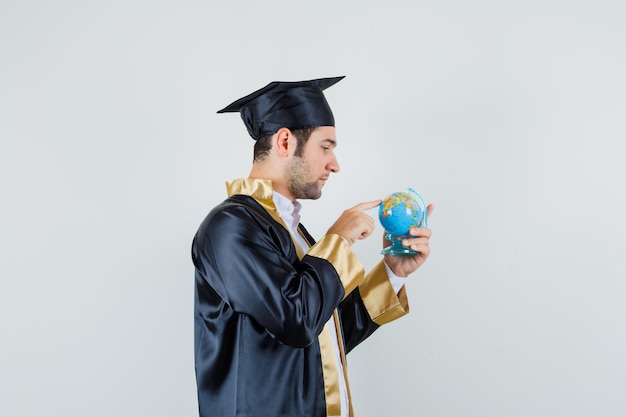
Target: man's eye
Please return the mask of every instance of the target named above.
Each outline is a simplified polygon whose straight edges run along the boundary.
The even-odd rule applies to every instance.
[[[324,146],[322,146],[322,149],[325,151],[329,150],[331,148]]]

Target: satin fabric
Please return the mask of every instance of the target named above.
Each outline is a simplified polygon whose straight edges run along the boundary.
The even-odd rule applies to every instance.
[[[359,275],[349,278],[341,277],[338,271],[355,266],[350,264],[335,266],[323,253],[331,251],[330,259],[354,256],[348,246],[335,236],[325,237],[300,259],[288,230],[252,197],[235,194],[211,211],[199,228],[192,246],[192,256],[195,267],[195,353],[198,399],[201,417],[251,416],[286,417],[319,417],[331,415],[324,381],[326,364],[322,364],[319,335],[336,308],[347,353],[379,327],[370,315],[358,289],[346,292],[345,287],[354,288],[360,282],[367,287],[369,282]],[[376,285],[367,291],[372,294],[382,281],[378,278]],[[313,244],[313,238],[302,228],[303,235]],[[402,303],[392,300],[392,310]]]
[[[274,133],[283,127],[298,129],[322,126],[335,126],[335,120],[331,109],[323,93],[325,89],[340,81],[344,76],[293,82],[272,82],[260,89],[246,96],[239,99],[222,109],[217,113],[239,112],[242,119],[251,137],[256,140]]]

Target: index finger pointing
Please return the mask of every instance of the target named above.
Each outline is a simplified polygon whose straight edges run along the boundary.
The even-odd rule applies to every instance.
[[[378,199],[373,201],[365,202],[360,203],[353,207],[355,209],[361,211],[365,211],[377,207],[381,204],[382,200]]]

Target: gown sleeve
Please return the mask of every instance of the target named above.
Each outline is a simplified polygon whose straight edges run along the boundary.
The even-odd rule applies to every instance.
[[[346,353],[349,352],[381,326],[408,314],[409,306],[405,288],[404,286],[397,294],[389,280],[384,263],[380,261],[366,276],[363,282],[343,300],[339,307]]]
[[[309,250],[308,254],[313,254],[330,260],[337,271],[344,286],[345,296],[338,308],[346,353],[350,351],[369,336],[381,326],[408,314],[409,308],[405,287],[401,288],[397,293],[390,281],[383,259],[366,275],[362,266],[350,248],[342,239],[335,235],[326,235]],[[304,235],[313,243],[313,239],[303,227]]]

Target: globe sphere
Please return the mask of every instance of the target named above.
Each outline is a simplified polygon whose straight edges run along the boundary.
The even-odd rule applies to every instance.
[[[384,198],[379,208],[379,220],[386,232],[394,236],[400,236],[407,235],[412,227],[420,227],[425,222],[426,214],[426,209],[420,196],[410,188],[407,192],[395,192]]]

